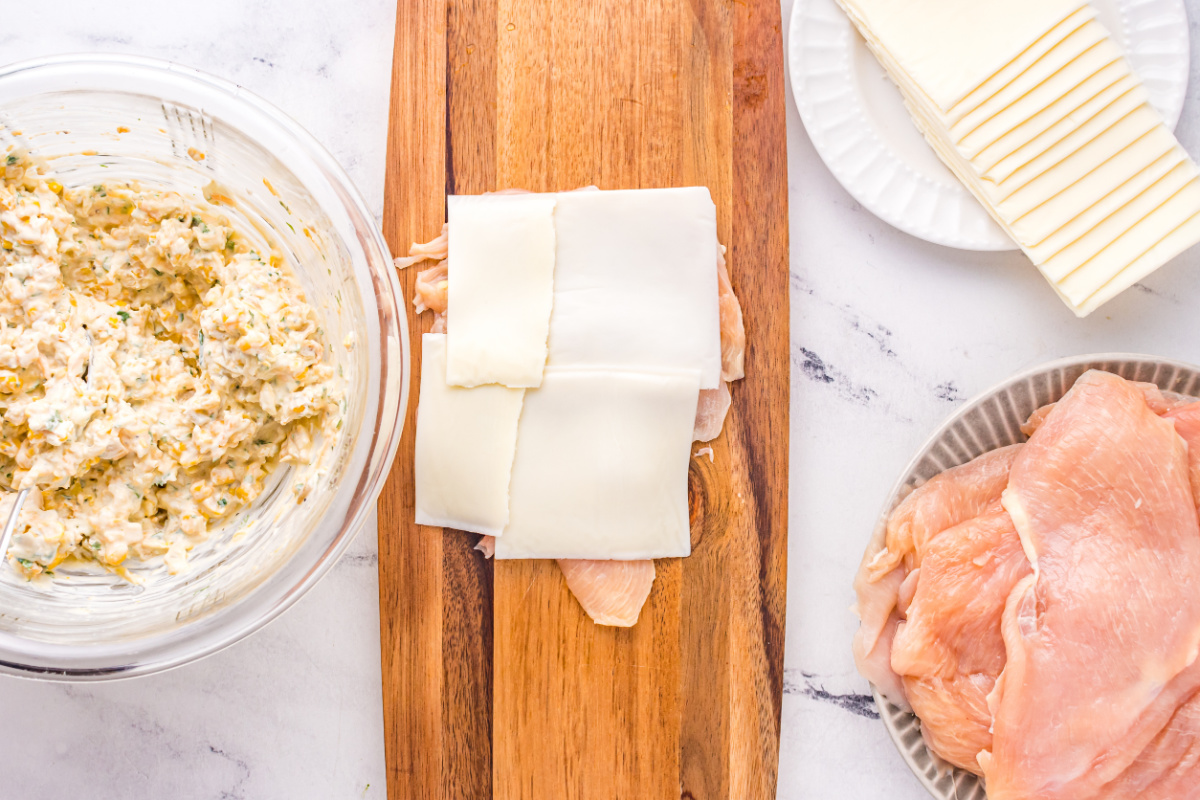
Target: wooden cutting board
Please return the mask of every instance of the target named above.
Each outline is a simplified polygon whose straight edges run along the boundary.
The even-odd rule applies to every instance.
[[[786,567],[789,351],[787,204],[783,65],[779,0],[398,0],[383,230],[395,255],[435,236],[445,221],[445,196],[516,187],[539,191],[565,190],[592,184],[606,189],[706,185],[712,193],[747,331],[746,379],[732,384],[733,407],[713,456],[692,460],[690,492],[694,553],[688,559],[660,560],[653,592],[636,628],[618,629],[595,626],[576,604],[554,561],[489,562],[471,549],[478,536],[414,525],[412,465],[420,347],[414,347],[413,387],[401,450],[379,504],[380,598],[388,797],[442,799],[671,798],[765,800],[775,797],[782,688]],[[431,325],[427,315],[409,322],[413,343]],[[402,276],[409,297],[415,273]]]

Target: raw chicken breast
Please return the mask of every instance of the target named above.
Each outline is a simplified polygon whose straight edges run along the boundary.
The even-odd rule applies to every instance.
[[[722,356],[722,379],[727,382],[744,378],[744,358],[746,343],[743,317],[741,307],[732,287],[725,258],[726,247],[718,245],[719,322]]]
[[[426,243],[412,243],[408,257],[394,258],[396,269],[405,269],[417,263],[427,260],[445,260],[448,256],[448,223],[444,223],[438,237]]]
[[[653,560],[623,561],[561,559],[557,562],[566,579],[568,587],[586,613],[599,625],[629,627],[635,625],[651,590],[656,574]],[[495,537],[483,535],[475,547],[487,558],[493,558],[495,550]]]
[[[634,625],[651,589],[655,576],[653,561],[630,561],[558,560],[559,565],[567,579],[568,586],[588,614],[597,624],[628,627]],[[745,331],[740,304],[732,289],[724,256],[725,246],[719,246],[718,257],[720,336],[722,355],[722,381],[717,389],[700,391],[693,436],[695,441],[708,442],[720,435],[731,403],[729,381],[744,378]]]
[[[932,750],[948,762],[979,774],[978,753],[991,747],[991,715],[986,700],[1007,661],[1000,623],[1005,602],[1016,583],[1031,571],[1012,521],[997,501],[995,510],[953,526],[932,539],[917,571],[915,593],[904,609],[906,620],[899,625],[891,651],[891,666],[902,678],[908,701],[922,723],[922,732]]]
[[[731,397],[727,382],[722,381],[716,389],[700,390],[693,436],[695,442],[708,442],[716,438],[721,433],[726,416],[731,404]]]
[[[1196,403],[1196,398],[1170,391],[1162,391],[1156,384],[1141,382],[1127,382],[1142,392],[1148,406],[1154,413],[1162,415],[1182,407]],[[1051,403],[1036,410],[1021,427],[1021,431],[1027,436],[1031,436],[1057,404]]]
[[[1034,411],[1026,421],[1020,427],[1021,432],[1027,437],[1031,437],[1041,425],[1049,414],[1055,407],[1056,403],[1051,403],[1041,407]]]
[[[567,579],[568,586],[596,624],[629,627],[636,623],[641,609],[649,595],[655,576],[654,561],[632,561],[558,560],[559,565]],[[745,332],[740,304],[732,289],[724,257],[725,247],[719,245],[718,256],[720,335],[722,354],[722,381],[717,389],[700,391],[693,436],[695,441],[708,442],[720,435],[731,403],[729,381],[744,378]]]
[[[447,262],[443,260],[433,266],[418,273],[414,286],[416,294],[413,301],[417,312],[421,313],[431,309],[435,314],[434,332],[444,332],[446,311],[448,304]]]
[[[878,578],[869,578],[864,568],[860,570],[855,580],[856,602],[853,610],[860,617],[861,623],[853,638],[853,653],[857,669],[867,679],[892,703],[906,710],[912,710],[905,693],[902,680],[891,667],[891,655],[894,639],[903,617],[899,609],[899,594],[908,574],[902,566]]]
[[[859,672],[878,687],[890,701],[902,707],[908,706],[902,684],[891,665],[892,640],[903,617],[900,607],[900,590],[911,574],[921,566],[922,559],[935,537],[947,530],[990,511],[995,512],[1008,478],[1008,471],[1022,444],[986,453],[973,461],[938,474],[907,496],[889,516],[883,541],[873,542],[865,556],[855,581],[857,600],[855,611],[862,621],[852,643]]]
[[[1200,507],[1200,403],[1194,403],[1177,408],[1167,413],[1165,417],[1173,421],[1177,433],[1181,436],[1188,446],[1188,462],[1190,483],[1196,504]]]
[[[1143,768],[1138,756],[1153,759],[1176,747],[1172,735],[1155,751],[1154,742],[1200,685],[1200,602],[1195,581],[1200,572],[1200,527],[1188,475],[1187,449],[1171,422],[1154,413],[1143,390],[1109,373],[1087,372],[1047,416],[1014,461],[1003,500],[1035,571],[1019,582],[1007,601],[1002,626],[1008,661],[989,700],[993,715],[993,749],[980,755],[990,800],[1060,800],[1109,796],[1126,771],[1131,778]]]
[[[1009,470],[1022,445],[1013,445],[988,452],[968,463],[942,472],[916,489],[897,506],[888,519],[885,548],[871,559],[867,567],[872,576],[881,576],[902,562],[910,569],[917,567],[928,540],[950,527],[987,512],[999,499],[1008,482]]]
[[[1105,786],[1098,796],[1104,800],[1126,800],[1137,797],[1141,800],[1169,800],[1194,797],[1200,782],[1200,691],[1181,704],[1166,725],[1139,756],[1137,761],[1115,781]]]
[[[438,237],[424,244],[415,243],[411,246],[409,257],[393,259],[398,269],[405,269],[418,263],[429,260],[436,260],[437,264],[418,273],[415,285],[414,307],[418,314],[430,309],[436,314],[432,332],[439,333],[445,331],[445,315],[447,307],[448,241],[448,224],[444,224]]]
[[[655,569],[653,560],[629,561],[610,561],[561,559],[557,562],[565,577],[569,588],[587,614],[599,625],[630,627],[636,624],[641,610],[649,595],[655,578]]]
[[[726,247],[720,245],[718,253],[719,318],[722,359],[722,382],[717,389],[701,390],[698,405],[693,439],[698,442],[713,441],[721,432],[732,401],[728,382],[744,378],[744,360],[746,343],[743,316],[739,301],[733,291],[724,255]]]

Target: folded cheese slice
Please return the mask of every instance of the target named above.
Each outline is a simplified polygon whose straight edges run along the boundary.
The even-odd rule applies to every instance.
[[[555,261],[555,195],[549,194],[476,195],[448,197],[448,256],[453,268],[448,271],[447,348],[447,383],[467,387],[493,383],[518,388],[539,386],[547,356],[547,341],[552,302]]]
[[[593,369],[559,369],[547,367],[541,388],[528,391],[521,417],[511,484],[511,515],[503,536],[496,540],[495,558],[574,558],[608,560],[630,560],[689,556],[688,474],[693,425],[699,390],[699,372],[652,373]]]
[[[446,381],[446,334],[430,334],[422,336],[422,369],[415,444],[415,499],[417,523],[494,535],[501,535],[509,517],[509,484],[525,390],[494,385],[466,388],[449,386]]]
[[[717,269],[716,210],[706,187],[559,193],[555,210],[556,254],[553,309],[550,320],[548,365],[556,367],[601,367],[628,370],[699,370],[701,389],[718,388],[721,370]]]

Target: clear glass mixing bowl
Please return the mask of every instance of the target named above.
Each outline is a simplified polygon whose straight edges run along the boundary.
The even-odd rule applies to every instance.
[[[72,680],[102,679],[151,673],[192,661],[239,640],[283,612],[327,572],[369,515],[395,456],[407,399],[408,367],[406,308],[386,244],[356,189],[330,154],[285,114],[237,85],[174,64],[132,57],[68,56],[25,62],[0,69],[0,153],[15,145],[44,161],[57,180],[69,187],[130,179],[166,186],[201,200],[204,187],[214,181],[233,202],[221,209],[241,230],[253,230],[287,254],[325,326],[330,357],[344,375],[347,404],[343,426],[327,457],[305,468],[281,467],[253,506],[213,531],[208,541],[191,552],[188,571],[170,576],[163,567],[139,566],[140,584],[82,567],[59,567],[53,580],[27,581],[7,564],[0,566],[0,671]],[[291,485],[308,480],[315,488],[298,504]]]

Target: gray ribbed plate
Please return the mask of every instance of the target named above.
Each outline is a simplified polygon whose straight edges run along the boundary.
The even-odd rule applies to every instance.
[[[936,474],[973,459],[985,452],[1025,440],[1019,426],[1040,406],[1059,400],[1082,374],[1090,369],[1103,369],[1130,380],[1153,383],[1165,390],[1200,398],[1200,367],[1170,360],[1131,354],[1098,354],[1058,360],[1023,372],[968,402],[941,425],[919,451],[891,491],[873,535],[873,549],[884,540],[887,516],[907,494]],[[932,795],[940,800],[985,800],[986,794],[981,778],[952,766],[930,752],[921,736],[919,719],[887,701],[871,687],[884,724],[905,761]]]

